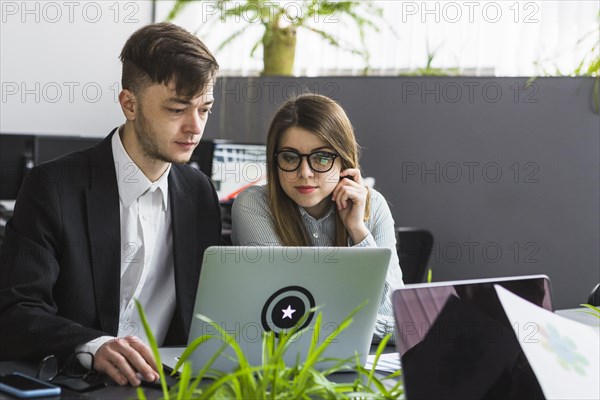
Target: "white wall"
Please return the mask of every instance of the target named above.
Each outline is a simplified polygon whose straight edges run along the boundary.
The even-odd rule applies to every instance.
[[[112,129],[123,122],[123,116],[116,98],[119,91],[121,71],[118,57],[125,40],[139,27],[151,22],[152,3],[147,1],[15,1],[0,0],[0,133],[57,134],[103,137]]]
[[[380,28],[379,33],[371,29],[366,30],[365,42],[370,54],[371,75],[393,76],[407,74],[426,66],[429,53],[436,53],[431,67],[455,69],[465,76],[525,76],[555,74],[558,68],[563,74],[571,74],[598,40],[598,22],[599,2],[595,0],[553,0],[531,1],[484,0],[480,1],[430,0],[379,0],[372,2],[382,9],[385,21],[373,18]],[[256,21],[253,7],[249,7],[237,15],[222,21],[213,1],[192,3],[175,19],[176,23],[195,32],[213,50],[221,66],[220,75],[237,76],[258,75],[262,69],[262,45],[257,50],[254,57],[250,57],[250,50],[265,31]],[[297,76],[361,75],[365,65],[363,58],[337,47],[332,47],[318,35],[306,29],[298,29],[298,41],[294,69]],[[333,15],[308,17],[308,25],[339,38],[345,47],[360,48],[360,39],[355,24],[336,11]],[[306,11],[297,0],[267,1],[269,12],[274,13],[276,3],[293,15],[303,16]],[[175,2],[162,0],[157,3],[156,20],[165,20]],[[250,27],[223,49],[216,51],[221,43],[244,26]],[[373,17],[373,12],[357,9],[359,15]],[[228,4],[232,7],[246,2],[233,1]],[[388,30],[386,23],[394,28]]]

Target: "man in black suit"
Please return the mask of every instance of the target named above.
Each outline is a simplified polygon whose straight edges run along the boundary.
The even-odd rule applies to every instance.
[[[32,169],[21,188],[12,219],[8,222],[0,267],[0,360],[38,360],[52,353],[62,359],[77,351],[88,351],[94,354],[94,369],[109,375],[118,384],[140,385],[140,378],[153,381],[158,375],[133,301],[139,299],[160,345],[185,345],[190,326],[203,253],[208,246],[220,243],[221,225],[218,199],[210,180],[202,173],[186,165],[201,137],[214,100],[212,90],[219,64],[200,39],[173,24],[161,23],[142,27],[129,38],[122,51],[122,90],[118,98],[127,121],[95,147],[71,154]]]

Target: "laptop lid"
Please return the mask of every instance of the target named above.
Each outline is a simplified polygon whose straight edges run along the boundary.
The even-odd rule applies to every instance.
[[[293,365],[298,359],[303,360],[311,344],[314,329],[320,329],[318,344],[323,342],[355,308],[368,302],[354,317],[354,321],[336,338],[330,342],[323,356],[341,359],[350,358],[353,364],[356,352],[363,364],[368,354],[392,250],[385,248],[289,247],[241,247],[227,246],[209,248],[205,251],[188,344],[201,335],[217,333],[214,327],[195,317],[198,313],[208,317],[233,336],[244,352],[251,365],[261,365],[263,332],[271,330],[277,334],[292,327],[316,305],[322,313],[321,327],[315,327],[315,314],[310,314],[304,323],[307,331],[294,341],[286,353],[286,364]],[[201,345],[191,356],[193,370],[198,371],[222,346],[221,339],[214,338]],[[230,371],[238,365],[233,351],[228,347],[214,363],[212,368],[224,372]],[[329,367],[330,363],[322,363],[317,366],[322,369]]]
[[[536,328],[534,324],[515,327],[510,324],[493,286],[497,284],[533,303],[552,311],[552,305],[549,278],[544,275],[528,276],[470,280],[410,285],[395,291],[392,298],[397,332],[396,345],[401,358],[405,390],[408,399],[429,398],[544,398],[541,389],[518,342],[534,334]]]

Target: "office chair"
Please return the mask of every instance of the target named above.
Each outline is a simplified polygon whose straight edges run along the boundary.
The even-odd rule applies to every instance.
[[[221,201],[220,204],[221,211],[222,233],[222,245],[230,246],[232,245],[231,234],[232,220],[231,216],[231,212],[233,201],[229,201],[225,202]]]
[[[597,284],[591,292],[586,303],[597,307],[600,307],[600,284]]]
[[[396,227],[397,251],[398,256],[403,275],[403,280],[405,284],[418,283],[424,283],[428,261],[433,245],[433,235],[428,231],[424,229],[401,227]]]

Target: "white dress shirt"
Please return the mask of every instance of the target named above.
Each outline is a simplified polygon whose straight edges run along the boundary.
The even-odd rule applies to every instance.
[[[119,135],[120,129],[112,137],[112,149],[116,172],[120,202],[121,268],[119,319],[118,337],[136,336],[148,345],[148,341],[135,305],[134,299],[138,299],[144,310],[150,327],[159,346],[163,343],[173,315],[176,303],[175,296],[174,269],[171,223],[171,214],[169,209],[168,180],[171,164],[156,182],[151,182],[136,165],[126,152]],[[88,351],[94,354],[101,345],[115,337],[103,336],[78,347],[75,351]]]

